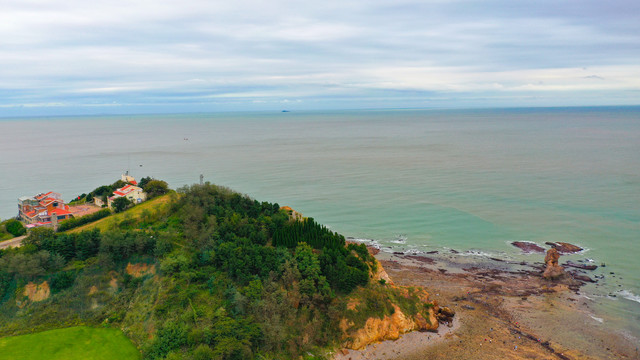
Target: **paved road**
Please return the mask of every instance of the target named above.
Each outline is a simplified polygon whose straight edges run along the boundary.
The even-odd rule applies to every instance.
[[[20,247],[23,239],[27,236],[25,235],[1,242],[0,243],[0,249],[4,249],[10,247]]]

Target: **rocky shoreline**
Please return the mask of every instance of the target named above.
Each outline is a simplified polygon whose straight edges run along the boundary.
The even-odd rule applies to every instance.
[[[423,359],[427,358],[454,359],[638,359],[636,345],[620,334],[612,332],[600,324],[602,320],[593,316],[589,303],[580,292],[580,288],[599,279],[590,273],[598,266],[573,262],[560,263],[564,269],[563,275],[548,279],[542,276],[545,269],[542,253],[535,263],[517,262],[497,258],[460,256],[455,253],[408,254],[379,252],[372,249],[392,280],[399,285],[424,287],[439,304],[451,307],[456,313],[454,328],[440,326],[438,333],[409,333],[397,340],[373,344],[360,351],[347,350],[336,354],[334,359]],[[557,247],[550,247],[561,253]]]

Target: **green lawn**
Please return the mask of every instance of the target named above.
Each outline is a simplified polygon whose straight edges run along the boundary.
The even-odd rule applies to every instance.
[[[102,231],[106,231],[115,224],[123,220],[127,215],[136,218],[140,216],[145,209],[151,211],[160,211],[170,203],[171,198],[171,194],[166,194],[139,204],[123,212],[109,216],[94,222],[73,229],[66,231],[69,233],[78,233],[82,231],[91,230],[96,228]]]
[[[142,356],[127,337],[119,329],[101,328],[95,328],[80,326],[53,330],[32,334],[0,338],[0,360],[40,360],[44,359],[53,360],[138,360]]]

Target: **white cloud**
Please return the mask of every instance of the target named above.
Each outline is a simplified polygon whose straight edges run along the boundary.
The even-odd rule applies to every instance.
[[[598,91],[612,98],[630,98],[622,93],[639,90],[640,20],[635,2],[623,0],[618,8],[592,3],[577,6],[544,0],[516,7],[506,0],[470,1],[328,1],[317,3],[276,0],[272,1],[242,0],[232,2],[149,0],[131,2],[122,0],[88,2],[84,1],[4,0],[0,19],[0,104],[61,104],[67,106],[118,102],[136,104],[155,103],[161,99],[186,103],[214,98],[237,99],[254,103],[292,99],[352,98],[354,107],[363,99],[374,99],[384,92],[389,100],[404,104],[405,91],[421,92],[424,99],[448,97],[451,93],[470,99],[490,94],[553,93],[556,98],[565,96],[569,103],[585,91]]]

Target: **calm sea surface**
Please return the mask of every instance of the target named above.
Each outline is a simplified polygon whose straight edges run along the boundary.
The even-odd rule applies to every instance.
[[[425,251],[447,248],[514,259],[543,260],[522,254],[508,243],[512,241],[566,241],[589,249],[584,253],[570,256],[570,260],[592,259],[595,264],[608,264],[596,274],[607,274],[601,284],[584,290],[596,297],[605,321],[635,336],[640,336],[640,117],[640,107],[613,108],[579,108],[446,111],[413,110],[122,116],[16,119],[0,119],[0,219],[17,215],[17,197],[53,190],[61,193],[66,200],[103,184],[115,182],[127,168],[138,178],[148,175],[168,181],[173,188],[198,182],[201,173],[207,181],[228,186],[259,199],[288,205],[348,236],[375,240],[382,245],[408,250]]]

